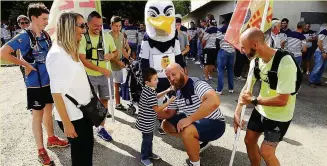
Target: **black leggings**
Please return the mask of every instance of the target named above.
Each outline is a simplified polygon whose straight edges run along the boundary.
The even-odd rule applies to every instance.
[[[93,148],[94,144],[93,129],[92,125],[84,118],[78,120],[72,121],[72,123],[78,136],[79,137],[73,138],[69,138],[68,137],[69,143],[70,141],[72,166],[91,166],[93,165],[92,161],[93,155]],[[64,131],[63,124],[62,122],[58,121],[58,124],[62,131]]]

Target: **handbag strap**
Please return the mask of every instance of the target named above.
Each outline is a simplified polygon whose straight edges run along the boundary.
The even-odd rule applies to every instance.
[[[75,104],[77,108],[80,108],[82,105],[77,102],[74,98],[67,94],[64,95],[71,101],[71,102]],[[87,76],[87,72],[86,74],[89,84],[93,97],[97,97],[95,91],[94,92],[94,87],[92,85],[88,75]]]

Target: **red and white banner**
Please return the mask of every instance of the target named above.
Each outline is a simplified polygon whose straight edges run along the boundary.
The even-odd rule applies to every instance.
[[[66,10],[69,11],[73,11],[81,14],[84,16],[85,20],[89,14],[93,11],[96,11],[102,14],[101,9],[101,1],[99,0],[54,0],[54,1],[51,8],[49,18],[49,23],[47,27],[45,29],[49,34],[51,37],[53,41],[54,38],[57,20],[59,15],[61,14],[59,13]]]
[[[239,39],[242,32],[251,27],[255,27],[259,28],[264,32],[266,32],[271,26],[272,15],[273,7],[273,0],[239,0],[236,6],[233,14],[227,31],[225,36],[225,40],[231,44],[240,51]]]

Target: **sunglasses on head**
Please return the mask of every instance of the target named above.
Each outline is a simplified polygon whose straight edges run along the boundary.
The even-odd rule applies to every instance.
[[[20,22],[21,25],[28,24],[30,23],[28,22]]]
[[[87,28],[87,24],[85,23],[81,23],[83,24],[77,24],[75,25],[83,29]]]

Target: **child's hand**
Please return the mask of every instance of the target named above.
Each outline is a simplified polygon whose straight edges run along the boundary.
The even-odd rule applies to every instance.
[[[170,86],[168,90],[170,91],[174,91],[175,90],[174,86],[171,86],[171,88]]]
[[[167,101],[170,103],[174,102],[176,98],[177,97],[173,96]]]

